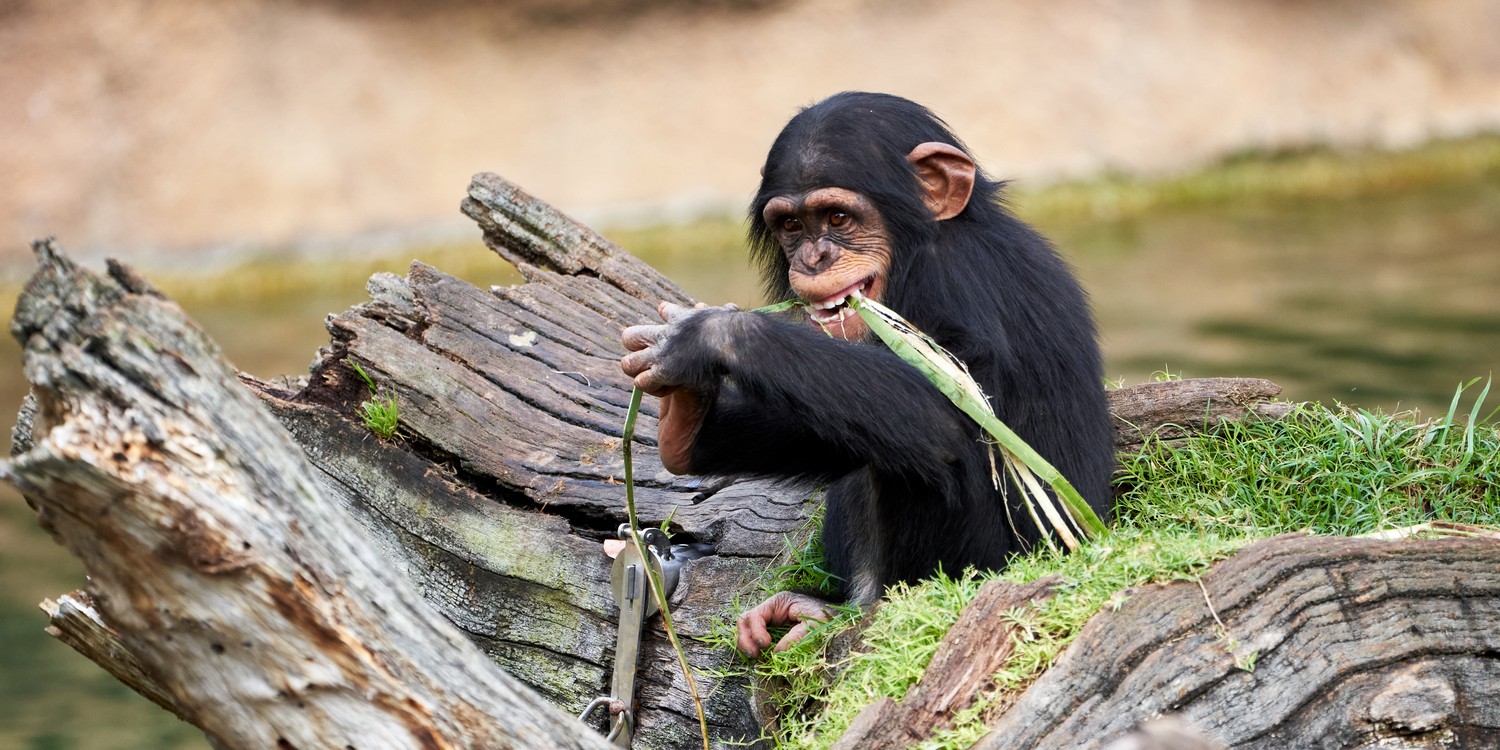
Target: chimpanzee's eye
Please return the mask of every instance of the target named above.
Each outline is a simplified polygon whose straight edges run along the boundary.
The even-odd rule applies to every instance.
[[[850,217],[846,213],[839,211],[835,211],[829,215],[829,222],[831,226],[840,227],[848,223]]]
[[[783,232],[793,233],[801,231],[802,227],[801,221],[792,216],[788,216],[781,219],[780,225]]]

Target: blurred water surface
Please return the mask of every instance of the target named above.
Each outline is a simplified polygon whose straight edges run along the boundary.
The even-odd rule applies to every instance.
[[[1210,208],[1159,211],[1126,219],[1047,221],[1041,225],[1071,259],[1091,293],[1100,322],[1109,376],[1135,384],[1165,369],[1188,376],[1242,375],[1267,377],[1286,386],[1286,397],[1393,410],[1419,407],[1428,416],[1443,412],[1459,382],[1489,375],[1500,365],[1500,175],[1484,180],[1396,194],[1289,202],[1249,200]],[[29,511],[10,490],[0,490],[0,674],[0,748],[205,748],[198,732],[144,701],[44,633],[36,601],[80,586],[80,568],[36,526]],[[366,298],[361,288],[221,304],[192,303],[188,310],[216,339],[232,362],[259,377],[302,372],[325,337],[322,317]],[[693,238],[642,254],[703,301],[757,304],[757,283],[732,240],[698,244]],[[23,393],[18,348],[8,337],[0,346],[0,405],[7,430]],[[497,260],[496,276],[470,279],[484,285],[503,277]]]

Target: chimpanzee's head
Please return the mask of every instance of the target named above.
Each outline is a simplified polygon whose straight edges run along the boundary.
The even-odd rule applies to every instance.
[[[937,235],[938,223],[961,215],[968,205],[977,180],[985,180],[956,137],[927,109],[909,100],[885,94],[845,92],[803,110],[790,121],[773,144],[762,171],[762,183],[750,210],[752,250],[764,273],[767,290],[774,301],[796,296],[811,306],[811,321],[836,336],[857,341],[869,332],[861,320],[843,301],[854,291],[880,301]]]

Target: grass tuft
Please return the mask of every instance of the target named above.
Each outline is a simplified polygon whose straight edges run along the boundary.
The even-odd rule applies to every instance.
[[[399,428],[399,410],[396,396],[394,392],[378,389],[374,381],[357,362],[350,358],[345,360],[368,387],[371,397],[360,404],[356,412],[366,426],[382,440],[390,440],[394,438]]]
[[[1138,526],[1162,525],[1190,533],[1228,530],[1241,535],[1257,537],[1304,530],[1319,534],[1355,535],[1438,520],[1475,525],[1500,524],[1500,475],[1496,475],[1500,441],[1489,421],[1415,420],[1409,415],[1392,416],[1368,411],[1305,404],[1284,421],[1225,425],[1218,439],[1196,438],[1172,449],[1158,446],[1123,461],[1118,482],[1132,489],[1121,497],[1120,515]]]

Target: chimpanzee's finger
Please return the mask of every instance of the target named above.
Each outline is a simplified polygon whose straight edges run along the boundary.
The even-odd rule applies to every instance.
[[[637,375],[633,379],[634,386],[649,395],[660,397],[671,391],[677,384],[668,381],[660,375],[659,368],[652,367]]]
[[[625,328],[622,333],[621,340],[627,350],[636,351],[646,348],[661,341],[668,334],[669,326],[665,325],[638,325]]]
[[[809,620],[802,622],[795,626],[776,643],[775,650],[778,652],[786,651],[810,633],[813,627],[822,622]]]
[[[750,659],[758,658],[762,649],[770,645],[772,641],[766,622],[760,611],[762,607],[756,607],[741,615],[737,622],[737,646],[739,651]]]
[[[647,371],[657,363],[660,351],[657,347],[652,346],[626,355],[620,359],[622,372],[633,378]]]
[[[662,301],[658,306],[658,312],[664,321],[670,323],[675,322],[679,319],[695,312],[695,309],[669,302]]]

